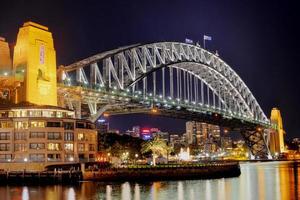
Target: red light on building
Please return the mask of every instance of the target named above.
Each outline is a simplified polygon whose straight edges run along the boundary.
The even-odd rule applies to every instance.
[[[150,130],[148,129],[142,129],[142,134],[149,134],[150,132]]]

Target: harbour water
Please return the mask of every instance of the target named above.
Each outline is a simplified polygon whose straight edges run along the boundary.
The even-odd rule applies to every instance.
[[[13,199],[34,200],[77,199],[120,199],[124,200],[131,199],[138,200],[140,199],[144,200],[148,199],[157,200],[163,199],[170,200],[216,199],[225,200],[230,199],[259,200],[300,199],[300,163],[286,162],[260,162],[256,163],[241,163],[241,177],[234,178],[203,180],[162,181],[156,182],[140,182],[136,183],[122,182],[117,183],[91,182],[83,182],[77,185],[60,185],[38,186],[0,186],[0,200]]]

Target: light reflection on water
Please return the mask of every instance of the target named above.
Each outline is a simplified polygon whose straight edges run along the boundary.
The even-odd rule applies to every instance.
[[[103,199],[110,200],[117,199],[128,200],[126,199],[143,200],[149,199],[156,200],[165,199],[169,200],[204,199],[208,200],[213,199],[223,200],[230,199],[236,200],[241,199],[249,200],[256,199],[260,200],[269,199],[273,200],[286,199],[300,199],[299,195],[300,187],[299,182],[300,178],[299,171],[300,165],[294,165],[288,162],[271,162],[266,163],[261,163],[241,164],[241,176],[237,178],[206,180],[169,181],[137,183],[103,183],[85,182],[76,186],[63,186],[59,185],[45,186],[0,186],[0,199],[43,199],[47,200],[62,199],[66,199],[70,200],[77,199]]]

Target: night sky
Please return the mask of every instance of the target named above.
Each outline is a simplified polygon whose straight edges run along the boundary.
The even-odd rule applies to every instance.
[[[131,44],[159,41],[182,41],[186,38],[202,41],[204,34],[212,36],[212,41],[207,44],[208,49],[212,51],[218,50],[220,57],[228,63],[240,76],[251,90],[268,117],[273,106],[281,110],[288,138],[300,136],[299,124],[300,103],[298,102],[299,96],[300,79],[298,77],[300,64],[298,60],[300,53],[300,28],[299,6],[295,3],[284,1],[203,1],[199,0],[191,1],[143,1],[139,0],[129,1],[88,1],[38,1],[22,0],[18,1],[10,0],[0,0],[0,36],[5,37],[11,44],[15,42],[18,29],[24,22],[30,20],[48,26],[53,34],[57,56],[57,64],[69,64],[73,62],[104,51]],[[157,126],[164,130],[181,133],[185,130],[184,121],[144,116],[110,117],[111,127],[123,130],[129,128],[133,125],[152,126]]]

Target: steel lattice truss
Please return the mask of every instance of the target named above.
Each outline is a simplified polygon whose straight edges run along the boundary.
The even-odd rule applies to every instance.
[[[65,86],[72,85],[79,85],[89,91],[80,97],[88,106],[91,114],[96,119],[104,110],[100,96],[93,93],[103,91],[107,92],[112,91],[119,95],[124,91],[128,93],[124,95],[133,98],[137,98],[142,102],[149,100],[151,105],[156,105],[154,103],[174,105],[196,110],[209,111],[227,115],[234,118],[238,118],[247,120],[257,124],[269,124],[269,120],[264,113],[255,98],[246,85],[232,68],[216,55],[206,50],[194,45],[184,43],[172,42],[162,42],[143,45],[134,45],[106,52],[96,55],[75,63],[71,65],[60,68],[60,80]],[[102,109],[98,107],[100,102]],[[106,105],[110,103],[103,103]]]

